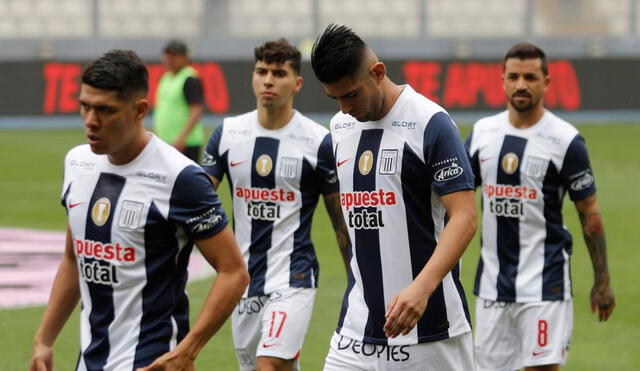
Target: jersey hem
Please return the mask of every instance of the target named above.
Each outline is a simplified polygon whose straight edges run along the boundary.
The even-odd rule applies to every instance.
[[[289,289],[310,289],[317,290],[317,287],[304,286],[296,287],[292,286],[288,286],[286,287],[282,287],[271,290],[267,292],[255,293],[251,294],[247,293],[243,294],[242,298],[249,298],[254,297],[267,296],[277,292]]]
[[[422,336],[417,338],[417,341],[404,342],[400,343],[396,343],[392,344],[401,346],[408,345],[414,345],[439,341],[455,337],[471,332],[471,328],[470,327],[460,332],[451,333],[450,334],[448,330],[444,332],[427,336]],[[360,341],[364,343],[380,345],[389,345],[389,338],[380,339],[367,337],[362,337]],[[359,340],[352,337],[341,333],[342,328],[338,327],[335,331],[338,335],[344,336],[353,340]]]
[[[466,184],[461,184],[448,189],[442,192],[438,192],[438,196],[442,196],[460,191],[469,190],[474,190],[475,186],[471,183],[464,183]]]
[[[574,296],[570,295],[568,298],[563,296],[558,298],[530,298],[518,299],[510,297],[506,298],[502,297],[503,298],[490,298],[483,296],[478,295],[478,293],[474,291],[474,295],[479,299],[496,302],[515,303],[532,303],[536,302],[557,301],[565,301],[572,300]]]

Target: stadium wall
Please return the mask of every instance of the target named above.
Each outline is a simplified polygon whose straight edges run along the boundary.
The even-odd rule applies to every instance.
[[[640,59],[591,59],[566,59],[550,61],[549,66],[552,81],[545,99],[547,106],[559,112],[611,111],[614,116],[616,112],[639,112],[640,99],[633,81],[640,81]],[[501,87],[500,75],[502,70],[502,61],[472,60],[393,60],[385,63],[391,79],[399,83],[408,82],[418,91],[437,102],[450,111],[465,113],[501,110],[505,104],[505,97]],[[0,82],[5,88],[0,90],[0,116],[52,116],[74,114],[78,111],[77,95],[80,85],[79,80],[85,61],[43,62],[0,62],[3,72],[0,76]],[[237,114],[255,108],[255,98],[251,89],[251,73],[254,63],[245,61],[197,61],[194,65],[199,72],[205,89],[205,100],[207,111],[215,115]],[[303,112],[327,114],[337,111],[335,102],[326,98],[323,89],[313,75],[310,64],[306,61],[303,66],[304,87],[296,99],[296,108]],[[150,101],[153,106],[155,87],[165,68],[159,63],[150,63]],[[640,122],[640,113],[636,116],[632,113],[630,117]]]

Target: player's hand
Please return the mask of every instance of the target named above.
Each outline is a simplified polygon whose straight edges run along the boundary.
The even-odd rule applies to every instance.
[[[591,301],[591,309],[592,313],[598,312],[599,322],[607,321],[615,307],[615,299],[613,290],[609,282],[603,283],[597,283],[593,286],[590,297]]]
[[[195,371],[195,366],[192,359],[187,355],[179,352],[175,350],[170,352],[169,352],[156,359],[153,363],[148,366],[143,368],[139,368],[137,371],[184,371]]]
[[[415,327],[418,321],[422,316],[426,308],[429,295],[414,282],[412,282],[395,296],[387,308],[385,316],[386,322],[383,328],[385,335],[389,338],[394,338],[401,334],[406,335]]]
[[[48,371],[53,370],[53,351],[52,347],[38,342],[34,344],[33,348],[32,357],[29,370],[32,371]]]

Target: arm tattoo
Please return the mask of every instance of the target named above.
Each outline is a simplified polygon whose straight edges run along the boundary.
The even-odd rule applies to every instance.
[[[603,225],[600,213],[596,211],[586,212],[586,213],[579,211],[579,215],[582,226],[585,243],[589,251],[594,271],[595,279],[596,283],[608,282],[609,278],[609,274],[607,260],[606,243]]]
[[[324,195],[324,200],[326,208],[332,223],[333,228],[336,234],[337,242],[346,268],[348,271],[348,267],[350,258],[350,240],[349,235],[342,212],[339,199],[339,193],[335,193]]]

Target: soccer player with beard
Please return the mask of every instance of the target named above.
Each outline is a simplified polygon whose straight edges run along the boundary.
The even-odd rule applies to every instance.
[[[482,188],[483,217],[480,260],[477,270],[474,292],[477,297],[476,310],[476,352],[477,370],[558,370],[560,365],[565,363],[569,350],[573,319],[572,292],[569,267],[572,237],[563,225],[562,202],[566,192],[575,204],[582,225],[585,242],[591,256],[595,278],[591,294],[591,310],[598,313],[599,321],[607,321],[615,306],[614,294],[610,284],[603,224],[597,201],[595,183],[584,140],[574,127],[545,109],[543,96],[551,82],[544,52],[532,44],[523,43],[512,46],[504,58],[503,86],[508,102],[507,111],[477,121],[465,143],[478,187]]]

